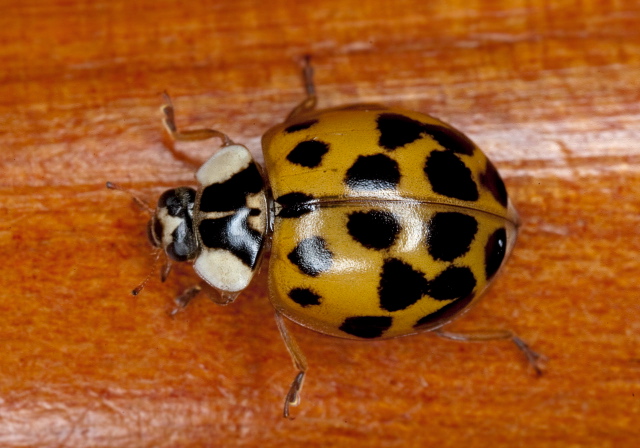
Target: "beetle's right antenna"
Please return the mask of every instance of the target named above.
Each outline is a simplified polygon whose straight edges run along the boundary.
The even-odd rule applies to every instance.
[[[151,269],[147,275],[141,283],[131,291],[131,295],[136,296],[142,291],[151,277],[154,272],[156,271],[156,267],[162,251],[159,247],[153,251],[154,258]]]
[[[151,208],[147,202],[139,197],[131,191],[117,184],[107,181],[106,186],[108,189],[121,191],[129,195],[136,204],[139,207],[145,211],[151,216],[156,212]],[[142,291],[154,272],[156,272],[156,268],[161,255],[166,253],[163,252],[161,248],[157,248],[152,252],[153,258],[153,263],[149,273],[140,284],[131,291],[132,296],[137,296]],[[160,277],[162,282],[164,282],[170,273],[172,265],[171,261],[167,257],[164,264],[160,271]]]

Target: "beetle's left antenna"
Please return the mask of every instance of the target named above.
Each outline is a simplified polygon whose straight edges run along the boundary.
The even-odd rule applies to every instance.
[[[129,190],[117,184],[107,181],[106,184],[106,188],[114,190],[121,191],[129,195],[137,205],[151,215],[153,215],[154,211],[146,201],[145,201]]]

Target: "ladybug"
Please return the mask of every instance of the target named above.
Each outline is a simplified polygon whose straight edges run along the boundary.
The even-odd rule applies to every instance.
[[[514,246],[520,220],[497,170],[484,153],[463,133],[430,115],[374,104],[360,104],[317,110],[312,67],[306,59],[303,72],[308,96],[282,123],[267,131],[262,140],[265,168],[258,165],[246,147],[232,142],[227,135],[212,129],[178,132],[174,119],[174,108],[166,95],[164,125],[174,140],[222,139],[223,146],[195,172],[199,188],[181,187],[162,193],[148,225],[149,241],[172,261],[189,261],[205,284],[188,290],[177,299],[182,308],[205,286],[219,291],[218,303],[229,304],[249,284],[260,265],[263,254],[270,248],[268,293],[275,310],[277,325],[298,371],[284,402],[284,417],[289,417],[291,405],[297,405],[307,366],[306,359],[285,324],[285,319],[330,336],[363,340],[383,339],[430,331],[446,338],[466,341],[511,339],[524,353],[538,374],[540,356],[511,331],[482,331],[470,333],[451,333],[439,329],[468,310],[492,281]],[[169,272],[170,260],[163,271],[163,280]]]

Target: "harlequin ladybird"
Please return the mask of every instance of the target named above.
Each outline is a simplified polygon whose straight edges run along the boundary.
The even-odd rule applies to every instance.
[[[266,171],[254,161],[248,149],[216,130],[177,131],[169,98],[164,109],[166,130],[177,140],[195,140],[217,137],[225,144],[195,173],[200,188],[181,187],[164,192],[149,223],[149,240],[171,260],[192,262],[197,275],[221,293],[221,303],[229,303],[249,284],[269,243],[272,249],[269,264],[269,295],[276,312],[277,325],[299,371],[285,399],[284,416],[289,417],[289,405],[296,405],[307,365],[301,350],[285,326],[283,317],[313,330],[338,337],[366,340],[388,338],[434,330],[441,336],[459,340],[512,339],[525,354],[538,373],[538,355],[510,331],[459,333],[442,332],[439,328],[467,310],[484,291],[510,253],[516,238],[519,219],[498,171],[481,150],[459,130],[429,115],[375,104],[361,104],[315,111],[316,99],[310,64],[304,66],[307,96],[283,123],[270,129],[262,139]],[[185,293],[180,300],[184,306],[201,288],[196,286]]]

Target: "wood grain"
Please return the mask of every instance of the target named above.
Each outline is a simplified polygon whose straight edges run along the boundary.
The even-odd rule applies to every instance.
[[[0,27],[0,170],[0,249],[3,253],[0,281],[0,447],[78,447],[429,446],[450,447],[633,447],[640,436],[639,277],[640,273],[640,5],[635,1],[441,1],[395,0],[299,2],[291,0],[177,3],[169,1],[9,1],[4,1]],[[514,347],[505,343],[461,344],[424,335],[371,344],[340,340],[293,328],[312,365],[294,422],[280,418],[282,400],[294,372],[271,315],[264,271],[239,301],[226,308],[198,299],[184,312],[171,319],[172,298],[196,279],[188,266],[176,269],[165,285],[154,279],[137,299],[127,294],[150,271],[151,257],[145,234],[146,216],[125,196],[104,189],[105,180],[121,183],[153,201],[164,188],[193,183],[193,170],[165,149],[159,119],[160,93],[167,89],[174,97],[180,127],[216,126],[259,155],[261,133],[281,120],[303,96],[297,60],[303,53],[313,54],[321,106],[363,101],[382,102],[430,113],[447,120],[470,135],[500,167],[525,223],[513,258],[483,302],[455,325],[455,329],[512,328],[549,358],[545,376],[536,379]],[[185,145],[184,150],[202,161],[216,149],[214,143]]]

